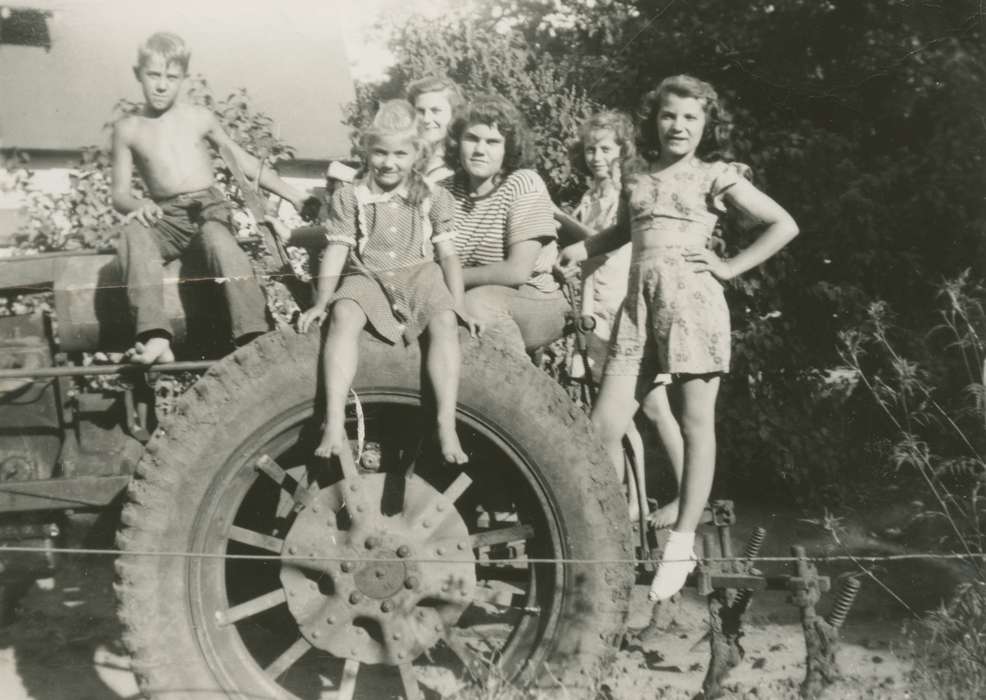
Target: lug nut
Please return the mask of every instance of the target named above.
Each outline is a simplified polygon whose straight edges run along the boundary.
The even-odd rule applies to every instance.
[[[401,545],[397,550],[397,556],[401,558],[406,558],[410,556],[411,552],[410,548],[406,545]]]
[[[328,624],[332,625],[336,623],[336,617],[333,615],[329,615],[326,620]]]
[[[380,579],[384,578],[384,571],[380,569],[375,569],[374,574],[375,578]]]
[[[431,527],[431,523],[432,524],[430,520],[424,520],[422,524],[423,527],[427,529]]]
[[[344,561],[341,565],[342,571],[347,572],[351,572],[354,567],[353,563],[349,561]]]
[[[400,634],[395,632],[394,634],[393,632],[392,639],[395,641],[400,641],[401,637],[401,635]]]
[[[445,549],[442,547],[438,547],[436,550],[436,555],[441,556],[445,555]]]
[[[350,594],[349,598],[349,602],[354,605],[358,604],[362,601],[363,597],[361,593],[355,591]]]
[[[371,550],[381,545],[380,538],[373,536],[366,538],[365,545],[366,549]]]
[[[296,554],[296,547],[293,546],[289,546],[288,551],[289,554],[292,555]]]
[[[418,578],[412,576],[405,579],[404,584],[405,588],[412,590],[416,588],[419,584]]]
[[[465,550],[466,548],[466,543],[461,541],[457,543],[457,548],[461,551]]]
[[[381,603],[381,610],[386,613],[392,611],[394,606],[391,600],[386,600]]]
[[[441,502],[439,502],[436,506],[436,510],[439,512],[444,512],[446,508],[445,504]]]

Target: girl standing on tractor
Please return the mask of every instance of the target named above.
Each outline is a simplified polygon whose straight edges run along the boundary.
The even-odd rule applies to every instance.
[[[782,207],[744,178],[739,167],[715,158],[722,123],[718,97],[712,86],[691,76],[681,75],[666,79],[644,98],[641,120],[642,144],[649,162],[643,170],[625,177],[618,223],[610,230],[564,249],[557,266],[567,274],[575,274],[576,264],[632,241],[633,249],[627,297],[618,317],[601,388],[591,418],[619,474],[624,470],[621,440],[640,402],[653,391],[656,376],[669,373],[681,392],[681,429],[685,453],[678,512],[650,590],[651,600],[665,600],[679,591],[695,565],[694,536],[711,489],[715,465],[715,404],[721,376],[728,371],[730,355],[730,319],[721,284],[766,261],[799,233],[796,223]],[[761,229],[757,240],[732,258],[722,259],[707,247],[719,217],[734,212]]]

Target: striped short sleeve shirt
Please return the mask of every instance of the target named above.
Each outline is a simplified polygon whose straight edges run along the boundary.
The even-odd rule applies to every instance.
[[[455,227],[457,252],[464,267],[474,267],[503,261],[511,245],[528,240],[540,240],[543,246],[535,264],[529,284],[544,292],[557,291],[558,286],[551,274],[552,266],[557,256],[557,236],[553,215],[553,205],[544,182],[534,170],[522,169],[511,173],[490,192],[478,197],[470,196],[465,180],[454,176],[441,183],[451,191],[455,201]]]

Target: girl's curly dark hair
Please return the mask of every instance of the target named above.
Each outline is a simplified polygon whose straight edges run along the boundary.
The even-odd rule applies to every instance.
[[[606,110],[595,113],[583,122],[579,128],[577,139],[570,144],[569,149],[570,162],[575,170],[584,176],[591,176],[591,171],[585,159],[585,147],[591,140],[594,132],[609,131],[613,134],[614,140],[621,150],[617,162],[618,166],[621,171],[626,163],[635,158],[637,154],[636,145],[636,129],[630,117],[623,112],[612,110]]]
[[[660,156],[660,144],[657,127],[657,117],[665,95],[672,94],[681,97],[689,97],[698,100],[702,105],[706,120],[702,138],[697,150],[697,155],[704,160],[716,160],[731,159],[733,156],[730,138],[732,127],[731,117],[721,104],[717,93],[711,84],[689,75],[682,74],[666,78],[653,90],[647,93],[642,100],[638,116],[640,127],[640,149],[643,155],[651,161]]]
[[[519,110],[506,99],[498,95],[482,95],[470,101],[457,112],[449,128],[445,146],[445,156],[447,165],[459,175],[464,172],[460,155],[461,137],[469,126],[482,125],[496,128],[503,135],[505,152],[501,173],[508,174],[518,169],[534,167],[535,155],[533,135]]]

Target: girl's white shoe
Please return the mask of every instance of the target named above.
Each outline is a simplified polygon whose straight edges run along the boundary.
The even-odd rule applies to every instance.
[[[684,585],[688,575],[696,567],[696,560],[693,548],[695,537],[695,532],[685,533],[672,530],[665,547],[648,595],[649,600],[653,602],[667,600],[677,593]]]

